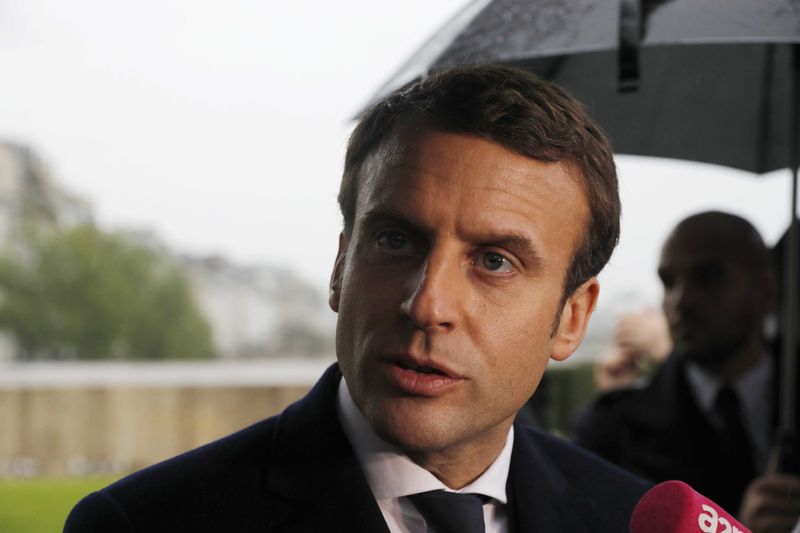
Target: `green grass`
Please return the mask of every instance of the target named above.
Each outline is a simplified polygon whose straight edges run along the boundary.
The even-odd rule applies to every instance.
[[[61,532],[68,513],[78,500],[87,494],[112,482],[115,478],[95,478],[65,479],[42,479],[20,480],[0,479],[0,533],[38,533]]]

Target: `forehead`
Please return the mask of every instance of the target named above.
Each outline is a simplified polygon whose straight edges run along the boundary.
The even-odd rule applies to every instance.
[[[584,192],[571,168],[563,163],[548,163],[524,156],[482,138],[407,125],[391,135],[367,157],[361,170],[356,220],[374,210],[399,211],[402,216],[429,218],[423,222],[439,229],[463,233],[480,232],[488,228],[521,231],[543,240],[564,242],[572,246],[583,232],[588,218],[588,206]]]
[[[745,268],[750,264],[750,260],[746,255],[752,251],[742,243],[741,236],[717,228],[694,225],[690,227],[679,228],[668,238],[663,247],[660,262],[663,268],[676,268],[689,267],[699,264],[713,264],[726,265]]]

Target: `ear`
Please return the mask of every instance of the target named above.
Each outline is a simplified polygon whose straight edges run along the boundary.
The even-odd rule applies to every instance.
[[[567,300],[562,310],[554,338],[551,358],[558,361],[562,361],[568,358],[577,348],[582,341],[591,316],[595,309],[598,299],[600,286],[597,279],[593,277],[582,284]]]
[[[343,271],[347,245],[347,238],[343,231],[339,237],[339,246],[332,272],[329,287],[329,306],[333,311],[338,313],[340,300],[342,272]]]

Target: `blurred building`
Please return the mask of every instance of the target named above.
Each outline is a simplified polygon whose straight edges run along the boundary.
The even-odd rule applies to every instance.
[[[49,223],[54,225],[67,227],[84,223],[92,223],[92,208],[88,201],[68,192],[56,183],[44,162],[30,149],[22,145],[0,142],[0,245],[6,244],[17,225],[26,218],[34,219],[41,223]]]
[[[166,247],[155,233],[147,230],[134,229],[122,231],[126,236],[150,248],[173,256],[186,273],[198,306],[210,324],[216,352],[223,358],[247,358],[268,356],[329,354],[333,352],[335,315],[329,310],[322,292],[289,272],[264,266],[239,266],[221,257],[196,257],[180,255]],[[67,191],[57,184],[41,159],[29,148],[14,143],[0,143],[0,249],[7,248],[15,231],[30,221],[62,228],[93,222],[90,202]],[[0,334],[0,360],[14,358],[14,344],[8,336]]]
[[[215,346],[221,358],[246,358],[266,356],[332,354],[335,325],[335,315],[328,307],[325,296],[318,290],[289,272],[264,266],[246,267],[236,265],[220,257],[183,257],[179,259],[190,280],[193,292],[202,310],[212,325]]]

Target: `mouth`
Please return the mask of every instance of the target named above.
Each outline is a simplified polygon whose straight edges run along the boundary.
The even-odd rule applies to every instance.
[[[670,332],[679,334],[705,327],[696,317],[683,314],[682,315],[673,317],[668,321]]]
[[[440,363],[422,359],[406,354],[399,357],[393,357],[387,360],[387,374],[391,383],[401,392],[405,395],[433,397],[444,394],[452,388],[465,381],[465,378]]]
[[[689,338],[694,337],[701,328],[695,324],[691,323],[684,322],[680,322],[670,326],[670,333],[674,339],[678,339]]]
[[[442,370],[436,367],[432,366],[425,365],[421,365],[404,361],[398,361],[396,364],[401,368],[405,370],[411,370],[419,373],[426,374],[432,374],[449,377],[449,374]]]
[[[410,353],[396,353],[390,356],[386,359],[390,364],[394,364],[401,369],[407,371],[411,371],[425,375],[438,376],[457,379],[462,377],[445,363],[433,357],[420,355],[408,352]]]

